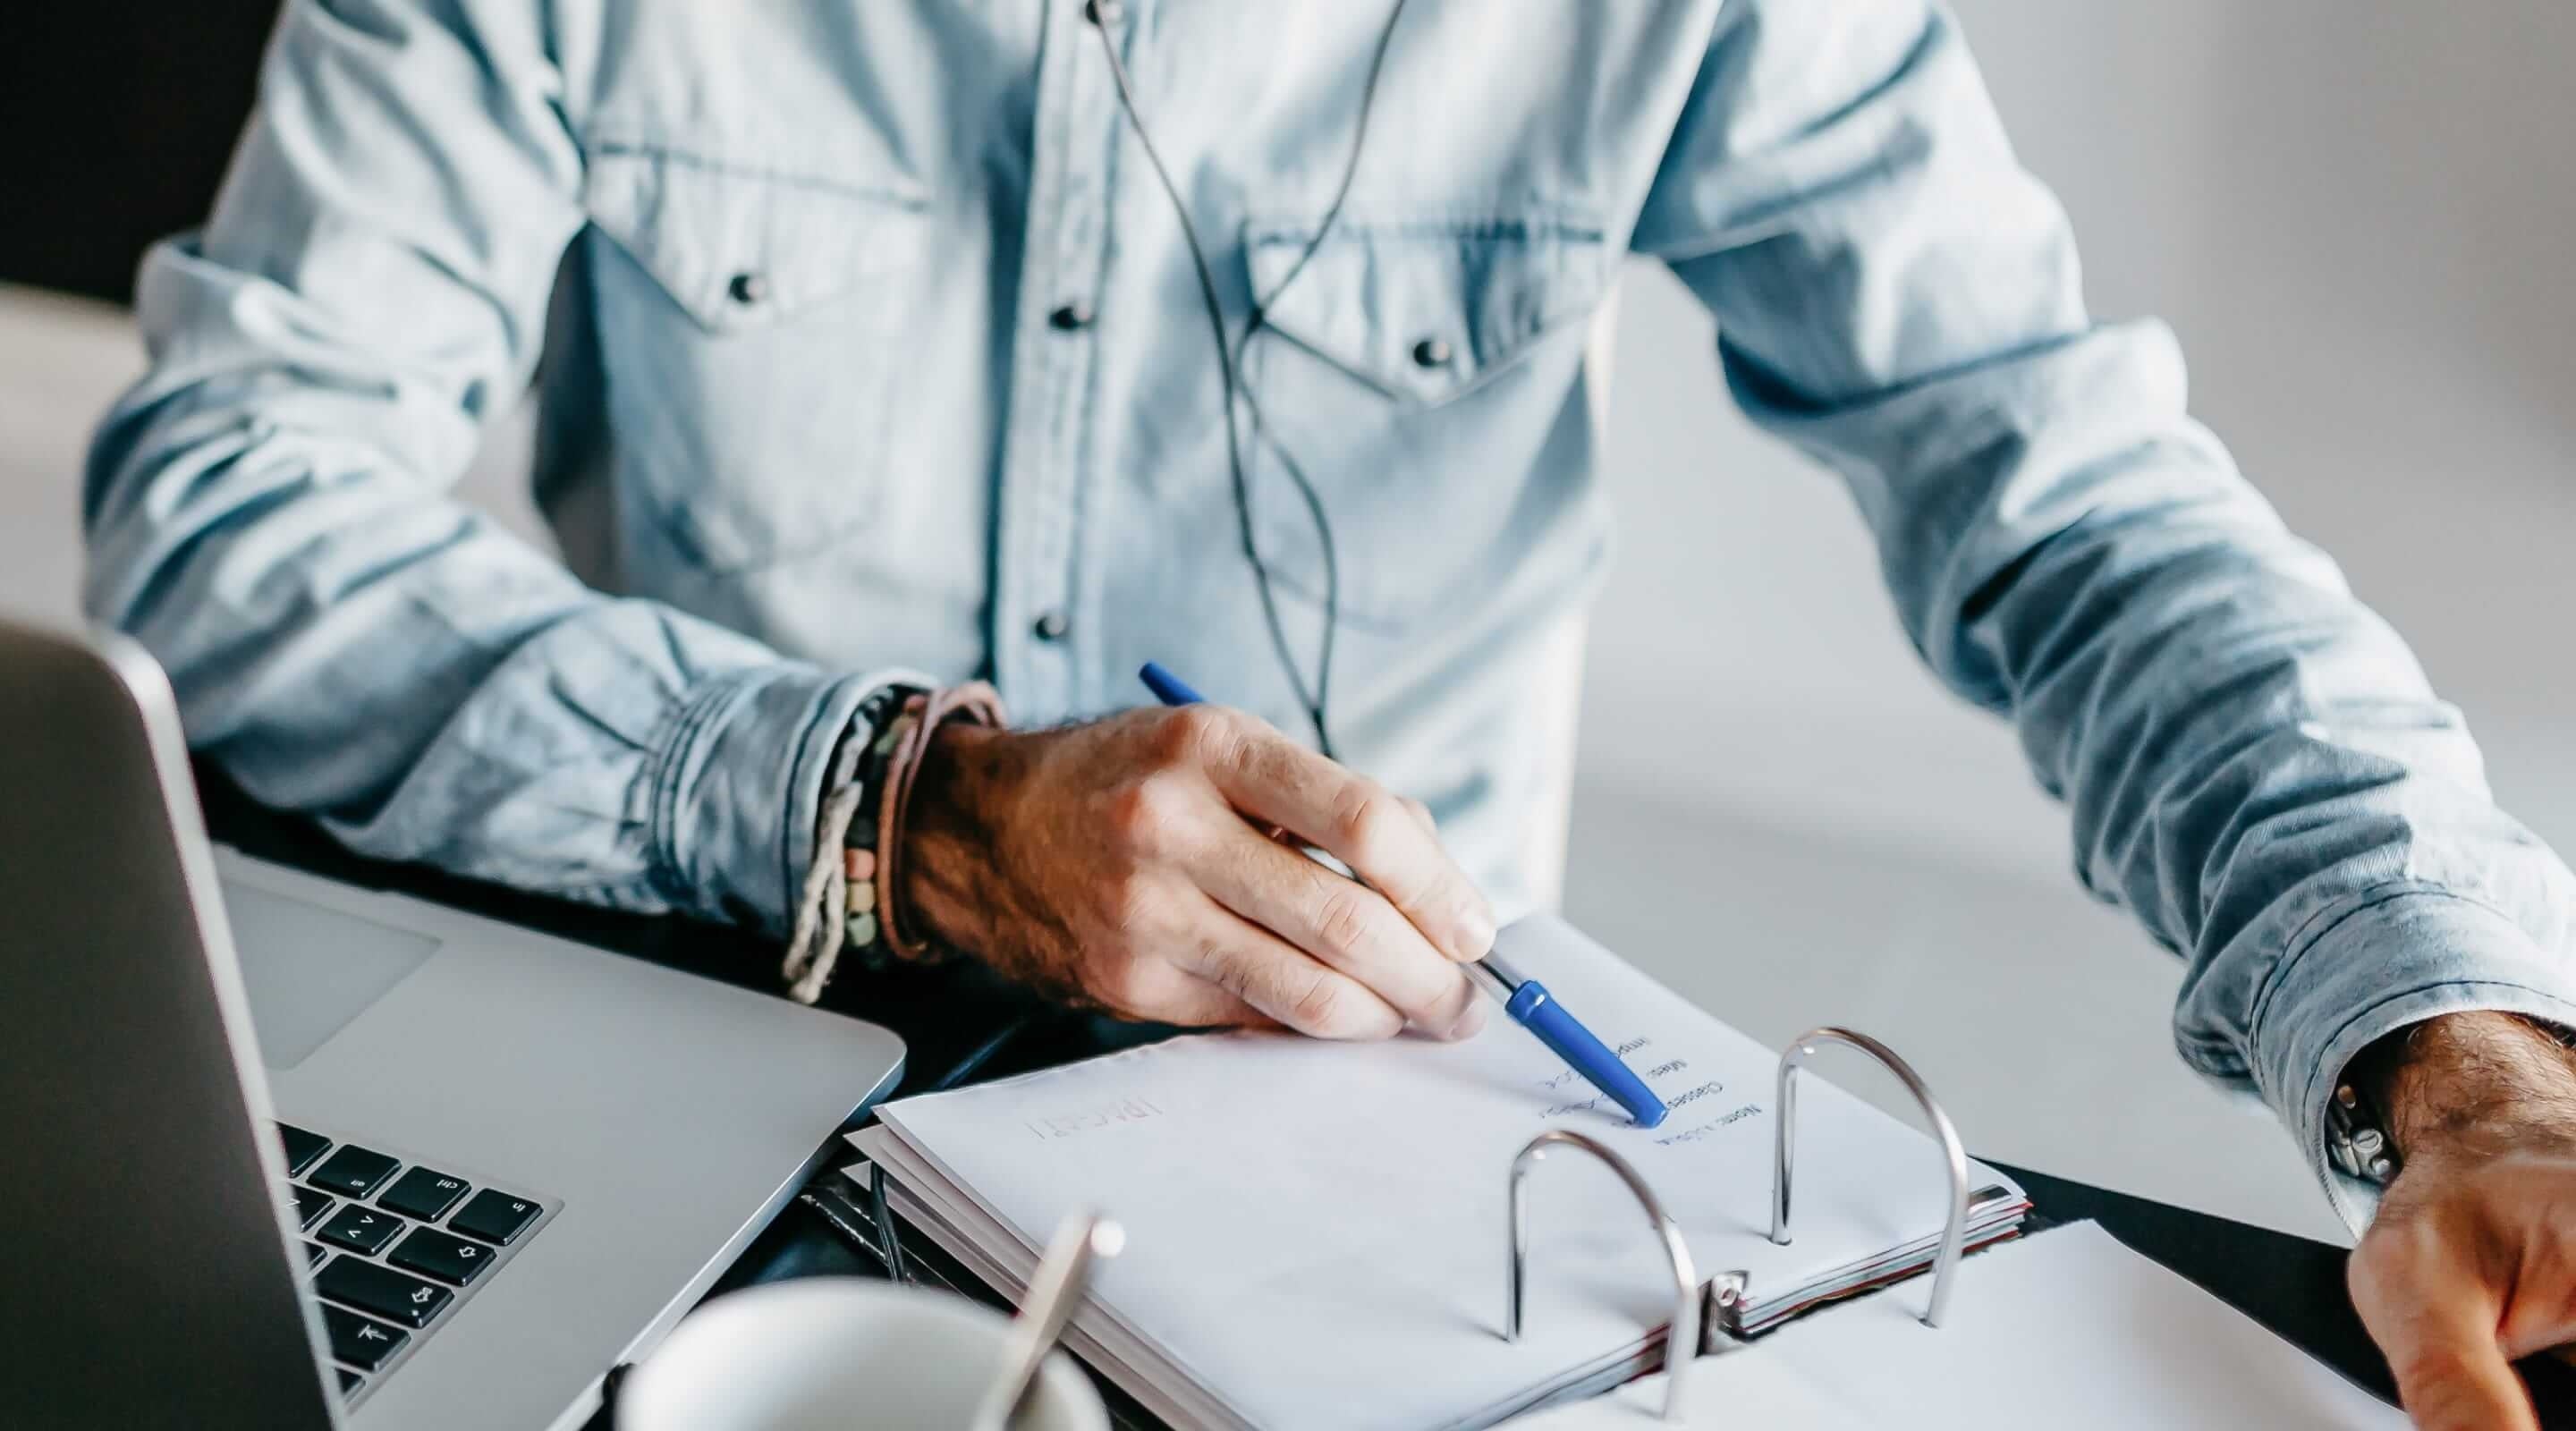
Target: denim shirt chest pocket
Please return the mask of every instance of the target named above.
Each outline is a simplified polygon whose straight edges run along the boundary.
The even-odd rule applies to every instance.
[[[826,170],[739,161],[642,144],[594,142],[584,191],[594,239],[590,267],[611,430],[618,434],[618,480],[625,521],[648,518],[683,559],[714,575],[743,573],[831,550],[872,518],[883,497],[890,428],[901,406],[902,337],[932,234],[927,197],[915,189]]]
[[[1245,359],[1245,380],[1259,411],[1247,443],[1260,545],[1280,587],[1320,600],[1323,568],[1312,518],[1296,493],[1291,465],[1314,486],[1336,538],[1344,618],[1354,626],[1398,634],[1508,577],[1497,557],[1553,506],[1541,454],[1561,423],[1581,364],[1584,323],[1606,295],[1614,258],[1600,228],[1576,211],[1531,208],[1496,216],[1376,210],[1346,212],[1309,257],[1313,221],[1256,219],[1245,231],[1246,275],[1257,298],[1276,296]]]

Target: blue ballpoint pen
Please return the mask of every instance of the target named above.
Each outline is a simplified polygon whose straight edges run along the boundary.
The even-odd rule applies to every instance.
[[[1502,1003],[1507,1016],[1534,1035],[1602,1093],[1622,1106],[1639,1127],[1652,1128],[1664,1121],[1669,1109],[1638,1076],[1605,1044],[1559,1003],[1539,981],[1522,977],[1494,953],[1465,967],[1472,980]],[[1158,663],[1149,661],[1140,669],[1140,679],[1165,706],[1200,704],[1205,698]]]

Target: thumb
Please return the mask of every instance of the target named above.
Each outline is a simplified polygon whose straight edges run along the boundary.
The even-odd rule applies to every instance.
[[[2437,1258],[2372,1256],[2378,1249],[2364,1249],[2351,1265],[2350,1282],[2357,1312],[2390,1363],[2402,1403],[2419,1431],[2541,1431],[2529,1394],[2505,1354],[2499,1339],[2500,1308],[2494,1291]]]
[[[2420,1431],[2541,1431],[2535,1412],[2522,1382],[2491,1336],[2427,1336],[2390,1355],[2401,1402]]]

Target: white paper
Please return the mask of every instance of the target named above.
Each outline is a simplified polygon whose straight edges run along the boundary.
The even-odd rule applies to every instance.
[[[1703,1013],[1555,919],[1536,919],[1506,929],[1499,948],[1619,1051],[1674,1109],[1662,1127],[1638,1130],[1520,1028],[1498,1017],[1475,1040],[1446,1045],[1413,1038],[1362,1046],[1253,1034],[1191,1037],[1001,1083],[890,1104],[881,1115],[902,1148],[869,1148],[933,1204],[948,1190],[972,1202],[951,1225],[983,1219],[1018,1245],[982,1250],[1003,1264],[1024,1260],[1072,1207],[1093,1205],[1126,1223],[1129,1249],[1099,1277],[1091,1320],[1115,1320],[1136,1357],[1156,1354],[1218,1403],[1203,1419],[1225,1425],[1431,1428],[1488,1421],[1627,1356],[1670,1315],[1672,1292],[1659,1244],[1633,1201],[1607,1170],[1575,1153],[1552,1154],[1531,1176],[1531,1305],[1524,1339],[1504,1341],[1507,1167],[1526,1140],[1551,1126],[1590,1132],[1633,1161],[1682,1225],[1702,1277],[1745,1268],[1759,1299],[1939,1232],[1945,1189],[1935,1144],[1810,1073],[1801,1092],[1796,1242],[1785,1249],[1767,1242],[1775,1054]]]
[[[2090,1222],[2044,1232],[1968,1260],[1941,1329],[1922,1327],[1920,1283],[1812,1316],[1749,1345],[1698,1360],[1685,1370],[1685,1420],[1690,1427],[1900,1428],[1904,1431],[2061,1431],[2199,1431],[2216,1426],[2308,1431],[2312,1428],[2405,1428],[2404,1416],[2180,1276],[2128,1249]],[[1513,1431],[1647,1431],[1659,1425],[1667,1379],[1659,1375],[1632,1383],[1612,1395],[1514,1420]]]

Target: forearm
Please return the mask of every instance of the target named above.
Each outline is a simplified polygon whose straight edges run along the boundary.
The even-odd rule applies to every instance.
[[[2403,641],[2353,596],[2328,560],[2286,531],[2213,438],[2184,415],[2180,358],[2159,331],[2110,329],[1923,383],[1869,405],[1764,417],[1841,455],[1879,528],[1891,582],[1926,658],[1955,690],[2015,719],[2033,775],[2069,805],[2077,873],[2094,893],[2126,907],[2188,966],[2174,1016],[2178,1044],[2194,1067],[2217,1081],[2258,1092],[2306,1145],[2322,1179],[2324,1104],[2344,1064],[2388,1032],[2446,1014],[2489,1008],[2576,1023],[2576,972],[2565,959],[2576,880],[2544,844],[2495,806],[2461,715],[2436,697]],[[2328,1180],[2348,1220],[2367,1215],[2362,1188]]]
[[[1945,14],[1904,4],[1870,12],[1872,44],[1850,46],[1813,6],[1776,11],[1788,28],[1740,30],[1707,105],[1683,130],[1697,148],[1671,164],[1659,216],[1687,253],[1674,267],[1717,312],[1726,369],[1749,416],[1834,466],[1871,522],[1907,632],[1946,685],[2015,721],[2034,777],[2070,807],[2078,875],[2186,961],[2176,1040],[2200,1072],[2261,1095],[2307,1143],[2322,1174],[2322,1109],[2344,1064],[2388,1032],[2441,1015],[2490,1008],[2576,1022],[2576,972],[2567,961],[2576,876],[2492,802],[2473,740],[2395,633],[2354,597],[2331,560],[2287,531],[2214,436],[2188,416],[2184,366],[2173,336],[2156,324],[2097,325],[2083,309],[2072,234],[2046,191],[2014,162]],[[1810,125],[1777,126],[1779,92],[1811,97],[1823,111]]]
[[[2562,1024],[2576,1018],[2576,975],[2564,955],[2576,880],[2548,848],[2493,804],[2475,746],[2457,712],[2435,697],[2402,641],[2346,591],[2336,573],[2251,502],[2225,498],[2243,483],[2218,455],[2214,465],[2168,463],[2129,479],[2158,478],[2177,500],[2121,513],[2108,505],[2033,549],[1971,637],[1996,655],[2034,770],[2070,804],[2080,873],[2090,888],[2127,907],[2188,965],[2174,1014],[2178,1046],[2203,1074],[2259,1093],[2301,1141],[2342,1214],[2357,1228],[2369,1215],[2369,1189],[2329,1173],[2323,1138],[2326,1105],[2345,1066],[2392,1032],[2460,1014],[2495,1009]]]
[[[445,494],[477,437],[476,415],[437,396],[471,381],[418,360],[404,346],[452,328],[451,354],[480,353],[484,383],[503,385],[516,366],[492,341],[482,300],[427,279],[404,316],[332,304],[171,244],[146,264],[139,310],[156,366],[101,426],[86,475],[87,605],[93,618],[135,634],[170,672],[188,732],[264,802],[315,814],[360,851],[609,906],[783,925],[830,744],[866,683],[782,661],[762,645],[650,603],[612,600],[584,588],[555,561]],[[349,332],[352,325],[384,327],[382,344]]]
[[[100,480],[109,494],[92,525],[91,613],[139,637],[171,673],[189,735],[264,802],[314,814],[355,849],[537,891],[640,911],[676,910],[783,929],[830,747],[868,683],[784,661],[760,644],[649,603],[609,600],[583,589],[549,559],[392,471],[344,472],[325,485],[311,475],[326,458],[316,445],[273,436],[216,459],[205,447],[143,440],[136,461]]]
[[[2401,1167],[2420,1159],[2484,1159],[2522,1151],[2565,1152],[2576,1148],[2576,1061],[2558,1030],[2518,1016],[2493,1012],[2470,1012],[2436,1017],[2381,1038],[2352,1063],[2345,1077],[2379,1114]]]
[[[449,495],[491,417],[526,391],[561,254],[583,224],[583,164],[544,11],[523,6],[372,6],[364,22],[304,0],[283,9],[254,115],[205,233],[156,247],[139,278],[137,314],[154,366],[102,425],[86,473],[90,613],[139,637],[170,671],[189,733],[265,801],[316,814],[358,849],[569,897],[782,926],[830,748],[865,682],[785,662],[758,644],[650,603],[609,600]]]
[[[2331,563],[2286,532],[2214,437],[2187,416],[2183,364],[2171,334],[2154,324],[2096,325],[2084,309],[2072,236],[2048,192],[2015,161],[1946,11],[1930,4],[1732,3],[1638,233],[1715,311],[1729,382],[1751,417],[1836,469],[1870,522],[1909,636],[1959,694],[2015,719],[2034,775],[2071,807],[2081,877],[2186,960],[2175,1031],[2188,1061],[2213,1079],[2259,1092],[2296,1134],[2348,1222],[2368,1219],[2368,1191],[2326,1172],[2325,1113],[2339,1079],[2370,1081],[2407,1163],[2352,1264],[2356,1303],[2424,1427],[2537,1427],[2506,1360],[2568,1341],[2576,1253],[2560,1235],[2576,1185],[2576,1073],[2531,1023],[2576,1027],[2576,874],[2491,801],[2475,745],[2393,632],[2354,598]]]

